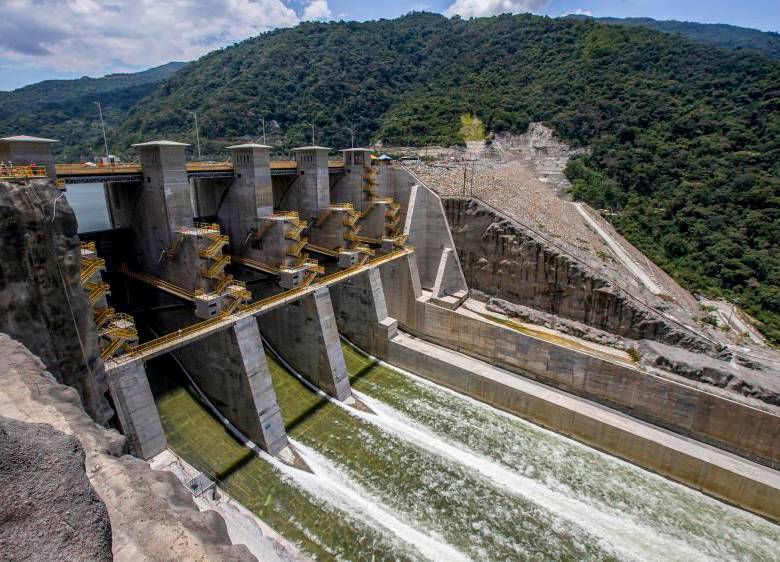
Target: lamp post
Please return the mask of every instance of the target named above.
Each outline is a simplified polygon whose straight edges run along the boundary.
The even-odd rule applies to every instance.
[[[197,113],[196,111],[192,111],[190,112],[194,119],[195,130],[196,136],[196,140],[198,157],[199,161],[201,157],[201,149],[199,139],[199,130],[197,117]]]
[[[351,132],[351,148],[355,149],[354,148],[355,146],[354,142],[355,134],[354,128],[350,127],[345,127],[345,129]]]
[[[312,123],[303,123],[304,125],[311,126],[312,130],[311,145],[314,146],[315,146],[315,125]]]
[[[95,101],[98,110],[104,144],[106,155],[106,164],[110,164],[110,156],[108,147],[106,134],[101,105],[99,101]]]

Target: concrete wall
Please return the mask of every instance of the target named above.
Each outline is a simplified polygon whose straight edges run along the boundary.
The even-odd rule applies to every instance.
[[[263,335],[277,352],[297,371],[304,376],[313,384],[328,394],[340,400],[344,400],[352,395],[345,363],[341,348],[335,317],[328,289],[324,287],[289,304],[276,309],[259,317],[258,322]]]
[[[230,328],[175,351],[175,356],[221,413],[253,441],[273,455],[287,445],[287,439],[281,414],[271,381],[271,377],[256,321],[252,317],[236,323]],[[158,316],[154,323],[161,333],[170,333],[179,328],[192,324],[194,319],[189,311],[173,311]]]
[[[459,392],[568,436],[719,498],[774,520],[780,520],[780,489],[777,477],[767,469],[687,441],[598,406],[521,378],[509,376],[503,377],[488,367],[482,371],[472,364],[458,365],[444,354],[438,355],[435,349],[401,337],[389,342],[386,360],[392,364]]]
[[[419,182],[407,171],[399,168],[387,168],[388,187],[394,200],[402,206],[401,219],[404,226],[403,233],[408,236],[408,243],[415,248],[421,284],[424,289],[432,289],[435,284],[443,250],[447,247],[457,254],[455,244],[452,238],[444,209],[441,200],[435,193]],[[453,272],[454,278],[445,284],[449,287],[456,287],[460,290],[467,291],[468,287],[459,262]]]
[[[389,315],[397,319],[404,330],[432,342],[477,358],[494,365],[623,411],[633,416],[736,453],[775,468],[780,467],[780,417],[764,411],[623,365],[611,362],[523,334],[503,326],[431,304],[421,292],[413,254],[380,266]]]
[[[111,372],[108,377],[108,381],[115,408],[124,434],[128,440],[128,445],[132,454],[144,459],[149,459],[163,451],[167,448],[167,442],[142,361],[137,361],[122,366]]]

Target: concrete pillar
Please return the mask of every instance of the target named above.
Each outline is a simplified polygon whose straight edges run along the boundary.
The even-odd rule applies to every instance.
[[[272,454],[276,454],[288,444],[283,422],[273,386],[257,324],[254,318],[247,318],[237,322],[229,328],[194,344],[185,347],[174,353],[203,391],[225,417],[260,447]]]
[[[168,141],[154,141],[132,145],[138,148],[142,170],[143,183],[140,189],[132,188],[135,193],[126,195],[124,203],[132,206],[132,224],[136,253],[143,270],[153,274],[159,274],[160,259],[163,251],[171,246],[180,228],[193,226],[193,213],[190,196],[190,189],[186,171],[185,150],[187,144]]]
[[[264,336],[274,348],[292,367],[316,386],[333,397],[343,401],[351,396],[351,390],[330,295],[327,287],[322,287],[298,300],[260,316],[258,321]]]
[[[368,199],[363,189],[364,183],[364,172],[371,167],[371,156],[372,150],[363,148],[354,148],[342,150],[345,166],[345,172],[333,188],[332,195],[333,201],[341,203],[346,202],[352,203],[357,210],[363,210]]]
[[[330,288],[339,331],[352,342],[372,354],[381,358],[387,357],[387,342],[397,334],[398,322],[388,314],[380,271],[376,267],[350,277]]]
[[[432,291],[432,295],[434,302],[451,309],[457,308],[468,297],[468,291],[464,288],[463,275],[456,252],[448,247],[443,249],[437,273]]]
[[[27,165],[35,165],[44,166],[48,177],[52,179],[56,179],[55,161],[51,149],[51,145],[60,141],[51,139],[35,137],[24,135],[10,137],[0,138],[0,162],[10,162],[14,165],[24,166]]]
[[[413,328],[418,325],[418,314],[422,314],[422,307],[426,297],[423,297],[415,252],[383,264],[379,266],[383,287],[387,288],[385,292],[386,305],[389,315],[394,318],[403,326]]]
[[[329,208],[331,202],[330,195],[330,183],[328,161],[328,148],[316,146],[296,148],[293,151],[299,174],[296,184],[291,189],[295,189],[295,196],[289,201],[294,205],[290,210],[297,210],[304,221],[317,216]]]
[[[117,414],[123,431],[128,440],[129,447],[132,454],[143,459],[149,459],[163,451],[167,448],[167,441],[147,378],[144,366],[141,360],[119,366],[108,373],[108,384]]]
[[[221,222],[230,238],[233,254],[242,254],[248,237],[258,226],[258,220],[268,217],[273,211],[273,196],[270,166],[270,146],[251,143],[227,147],[231,152],[234,168],[234,179],[228,187],[217,212]]]

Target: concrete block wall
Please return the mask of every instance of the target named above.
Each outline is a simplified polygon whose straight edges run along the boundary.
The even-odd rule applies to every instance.
[[[370,350],[376,355],[384,357],[387,352],[388,342],[398,333],[398,322],[388,315],[383,286],[379,269],[375,267],[363,272],[352,276],[337,284],[330,287],[332,300],[339,331],[348,339],[363,349]]]
[[[258,322],[263,335],[274,349],[296,370],[313,384],[334,398],[343,401],[351,396],[351,389],[341,346],[334,312],[328,288],[322,287],[290,304],[278,308],[258,317]]]
[[[442,346],[477,358],[504,369],[609,406],[670,430],[733,452],[774,468],[780,468],[780,416],[632,368],[534,338],[503,326],[430,304],[428,297],[422,293],[413,254],[380,266],[388,311],[405,331]]]
[[[297,148],[293,151],[298,168],[299,175],[296,181],[292,186],[286,198],[285,209],[298,211],[303,220],[315,218],[330,206],[330,181],[328,163],[328,148],[314,146]]]
[[[399,168],[387,168],[388,186],[395,201],[401,204],[401,217],[404,235],[408,237],[407,242],[415,248],[421,284],[423,288],[430,290],[434,287],[444,249],[448,248],[457,254],[441,199],[431,190],[419,182],[406,170]],[[452,272],[453,278],[447,282],[447,287],[451,287],[453,294],[458,291],[469,291],[458,260]]]
[[[132,454],[144,459],[149,459],[167,449],[167,442],[161,422],[148,381],[143,363],[136,361],[121,366],[109,373],[107,380],[116,411],[123,431],[128,440],[128,444]]]
[[[287,445],[287,439],[256,320],[251,317],[235,323],[231,327],[175,351],[175,356],[222,414],[254,442],[273,455]],[[160,333],[171,333],[178,329],[192,324],[195,320],[189,311],[174,311],[159,315],[153,322]]]

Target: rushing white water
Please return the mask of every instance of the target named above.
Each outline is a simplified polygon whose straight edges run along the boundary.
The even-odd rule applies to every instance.
[[[375,411],[374,415],[351,409],[354,415],[397,435],[418,447],[445,457],[454,462],[459,463],[481,474],[493,484],[501,487],[513,494],[523,497],[580,527],[603,541],[605,548],[634,559],[647,558],[663,560],[707,560],[708,558],[686,544],[648,529],[629,517],[603,511],[548,487],[537,481],[514,472],[480,455],[475,454],[461,446],[451,444],[379,401],[361,394],[360,398]]]
[[[401,520],[402,516],[382,504],[380,500],[370,494],[328,460],[313,449],[299,442],[291,441],[302,454],[314,472],[310,473],[280,464],[279,469],[298,485],[315,497],[322,499],[360,519],[369,518],[376,527],[387,529],[400,539],[414,547],[429,560],[447,562],[466,561],[470,558],[431,533],[423,533],[418,530],[419,525],[412,522],[408,523]]]

